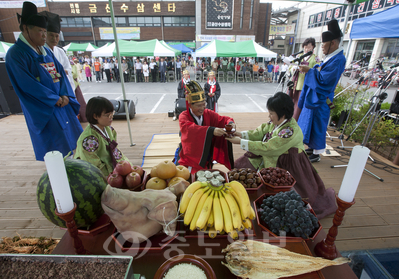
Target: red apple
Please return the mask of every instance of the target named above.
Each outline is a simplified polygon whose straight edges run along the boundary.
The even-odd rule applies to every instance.
[[[132,172],[135,172],[139,174],[141,178],[143,176],[144,172],[144,171],[140,166],[134,165],[132,168]]]
[[[141,178],[139,174],[135,172],[130,172],[126,177],[126,185],[128,189],[132,189],[136,187],[140,184],[141,184]]]
[[[107,181],[110,186],[117,188],[122,188],[124,181],[123,177],[119,174],[115,173],[111,173],[108,177]]]
[[[132,170],[132,168],[130,164],[130,162],[123,160],[118,162],[114,170],[114,172],[115,172],[123,176],[125,176],[129,174]]]

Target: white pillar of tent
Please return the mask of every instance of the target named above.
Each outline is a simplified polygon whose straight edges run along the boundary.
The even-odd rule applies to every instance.
[[[117,52],[118,62],[119,74],[121,82],[122,89],[123,99],[125,110],[128,128],[131,146],[135,146],[135,143],[133,143],[130,124],[130,119],[128,107],[126,97],[124,82],[123,73],[121,65],[121,61],[118,42],[117,34],[115,24],[114,13],[112,0],[108,0],[110,8],[112,24],[114,36],[115,43],[115,47]]]

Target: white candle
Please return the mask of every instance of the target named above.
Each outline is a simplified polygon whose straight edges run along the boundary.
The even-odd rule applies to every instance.
[[[370,151],[367,147],[359,146],[354,146],[346,171],[338,195],[341,200],[348,202],[353,202],[354,198],[367,161]]]
[[[62,154],[58,151],[50,151],[52,152],[47,152],[44,158],[51,186],[57,209],[58,213],[66,213],[70,211],[74,208],[74,205],[71,192],[70,187]]]

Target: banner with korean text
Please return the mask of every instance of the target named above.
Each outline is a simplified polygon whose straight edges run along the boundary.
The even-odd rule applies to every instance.
[[[130,40],[131,39],[140,39],[140,27],[116,27],[116,30],[118,35],[118,39]],[[100,34],[100,36],[102,40],[114,40],[113,29],[112,27],[101,27],[99,28]]]
[[[270,25],[270,30],[269,35],[283,35],[294,34],[295,32],[295,24],[290,24],[286,25]]]

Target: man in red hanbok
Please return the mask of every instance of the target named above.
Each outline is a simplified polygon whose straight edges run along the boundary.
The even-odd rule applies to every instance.
[[[234,162],[231,142],[226,141],[224,136],[228,135],[224,129],[226,124],[231,124],[235,130],[235,124],[233,119],[227,116],[222,116],[211,110],[206,108],[205,94],[204,91],[196,81],[191,81],[185,85],[187,91],[186,100],[187,110],[181,113],[179,117],[179,122],[181,134],[181,145],[178,163],[189,168],[191,173],[195,173],[199,170],[204,169],[211,169],[214,161],[224,165],[229,169],[234,168]]]

